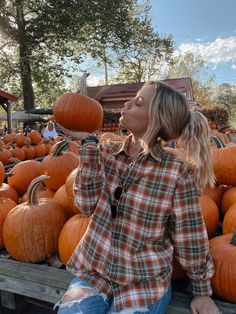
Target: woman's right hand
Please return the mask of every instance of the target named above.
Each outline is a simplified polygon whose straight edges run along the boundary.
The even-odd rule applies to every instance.
[[[77,140],[81,140],[85,138],[90,135],[94,135],[92,133],[86,132],[75,131],[65,128],[58,124],[58,125],[64,133],[64,134],[72,139]]]

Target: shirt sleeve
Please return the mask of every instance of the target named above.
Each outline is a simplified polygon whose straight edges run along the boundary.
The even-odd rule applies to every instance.
[[[102,186],[104,182],[104,177],[103,167],[101,161],[99,148],[97,144],[89,142],[83,145],[80,150],[80,161],[81,161],[75,181],[74,186],[75,203],[76,205],[84,216],[90,216],[94,211],[101,194]]]
[[[195,182],[195,177],[189,169],[186,169],[179,177],[173,201],[173,206],[170,221],[171,219],[171,232],[174,248],[174,255],[188,275],[191,281],[191,286],[193,295],[204,296],[208,296],[212,295],[211,281],[210,280],[214,274],[214,266],[209,251],[209,242],[205,225],[201,212],[198,198],[198,194]]]

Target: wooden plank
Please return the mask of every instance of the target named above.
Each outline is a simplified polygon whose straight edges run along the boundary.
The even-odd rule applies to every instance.
[[[43,284],[15,278],[11,277],[6,277],[4,278],[0,277],[1,282],[0,289],[6,291],[11,292],[36,299],[48,302],[53,304],[58,301],[60,300],[60,299],[63,295],[65,291],[65,289],[63,288],[59,288]],[[5,280],[2,282],[3,278]]]
[[[0,290],[2,283],[2,278],[7,277],[11,277],[25,281],[30,281],[60,288],[66,288],[68,284],[72,277],[72,274],[65,270],[52,267],[45,265],[36,264],[30,263],[26,263],[9,260],[0,259]]]
[[[25,296],[23,299],[22,296],[10,292],[4,291],[0,291],[1,295],[1,302],[2,306],[15,311],[15,313],[20,313],[26,308],[27,304],[25,301]]]
[[[192,299],[192,295],[187,293],[177,291],[173,291],[173,296],[169,306],[168,307],[166,314],[191,314],[190,305]],[[217,306],[223,314],[236,314],[236,304],[219,300],[215,297],[213,297],[214,301],[216,302]]]
[[[8,260],[0,260],[0,290],[11,292],[33,298],[45,301],[47,302],[54,303],[58,301],[64,293],[67,288],[70,281],[73,275],[65,270],[43,265],[33,264],[14,261]]]
[[[7,307],[5,308],[14,309],[14,311],[16,307],[15,302],[16,304],[15,299],[15,295],[12,293],[5,291],[1,291],[1,302],[2,306]]]
[[[0,259],[0,290],[13,293],[34,299],[55,304],[63,295],[67,288],[70,281],[73,276],[72,274],[63,269],[59,269],[51,266],[30,263],[26,263],[10,260]],[[166,314],[191,314],[190,305],[192,298],[191,294],[178,290],[178,286],[174,285],[172,300],[167,310]],[[217,305],[223,314],[236,314],[236,304],[234,304],[217,299],[219,298],[214,298]],[[186,284],[181,285],[186,287]]]

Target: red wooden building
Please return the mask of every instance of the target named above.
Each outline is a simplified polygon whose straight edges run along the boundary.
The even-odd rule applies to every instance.
[[[104,109],[107,110],[111,109],[115,111],[115,110],[119,110],[123,107],[124,103],[134,97],[139,89],[141,88],[144,82],[138,83],[132,83],[109,85],[101,86],[97,86],[87,87],[87,92],[88,96],[95,99],[100,102]],[[196,104],[195,100],[194,102],[192,83],[191,78],[178,78],[174,79],[170,79],[160,81],[169,85],[178,90],[185,95],[189,102],[189,105],[192,106]]]
[[[18,99],[18,97],[9,93],[5,92],[1,90],[0,91],[0,104],[7,114],[7,123],[8,133],[11,133],[12,124],[11,113],[11,102],[19,100]]]

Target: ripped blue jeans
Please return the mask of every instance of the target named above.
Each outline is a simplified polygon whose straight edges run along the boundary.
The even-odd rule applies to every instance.
[[[117,312],[115,312],[114,304],[113,300],[109,300],[106,295],[98,291],[94,286],[78,277],[74,277],[71,282],[68,288],[61,301],[60,301],[55,305],[54,309],[59,307],[58,314],[123,314],[163,314],[165,313],[172,296],[171,283],[166,293],[160,300],[153,304],[140,308],[125,308]],[[79,297],[73,297],[73,291],[76,291],[76,288],[83,288],[83,294]]]

